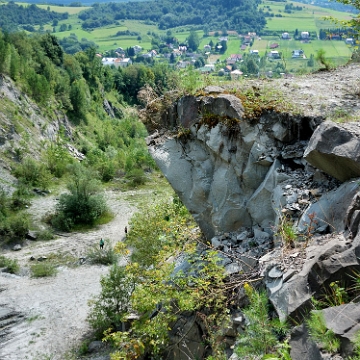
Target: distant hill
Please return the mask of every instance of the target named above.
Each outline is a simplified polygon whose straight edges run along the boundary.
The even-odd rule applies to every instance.
[[[217,0],[209,0],[205,3],[197,0],[185,0],[181,1],[171,0],[160,0],[156,1],[151,1],[118,3],[94,4],[93,8],[80,13],[79,18],[84,21],[83,28],[88,29],[108,25],[119,20],[129,19],[146,21],[147,20],[158,23],[160,29],[166,29],[185,25],[202,26],[206,25],[211,28],[228,29],[232,29],[240,32],[259,31],[265,26],[266,22],[264,15],[258,11],[258,5],[262,2],[259,0],[225,0],[221,1]]]
[[[71,6],[71,5],[76,3],[76,6],[80,6],[78,5],[80,4],[84,6],[89,6],[94,4],[95,3],[104,3],[109,2],[111,1],[109,0],[100,0],[96,1],[92,0],[84,0],[80,1],[68,0],[62,0],[60,3],[60,0],[30,0],[26,2],[28,3],[35,4],[48,4],[60,6]],[[123,3],[131,1],[132,2],[145,1],[143,0],[113,0],[110,2],[118,3]]]
[[[12,31],[22,29],[33,31],[32,26],[35,25],[43,25],[52,21],[57,20],[63,20],[68,18],[68,13],[58,13],[51,11],[41,9],[35,5],[25,6],[16,4],[13,2],[8,3],[0,6],[0,29],[7,31]]]
[[[357,9],[350,5],[345,5],[336,1],[322,0],[297,0],[297,2],[314,5],[317,6],[345,12],[357,13],[359,12]]]

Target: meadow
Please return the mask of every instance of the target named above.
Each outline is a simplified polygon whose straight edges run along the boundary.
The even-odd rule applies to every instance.
[[[324,19],[324,17],[333,17],[339,20],[347,20],[351,19],[352,15],[348,13],[341,12],[301,3],[295,2],[291,2],[294,6],[300,6],[304,9],[300,11],[296,10],[289,14],[284,12],[285,6],[288,2],[283,2],[263,1],[260,7],[265,11],[270,11],[275,14],[281,14],[282,17],[267,17],[267,24],[264,30],[273,31],[292,32],[297,29],[300,31],[318,32],[322,28],[334,27],[334,24],[330,21]]]

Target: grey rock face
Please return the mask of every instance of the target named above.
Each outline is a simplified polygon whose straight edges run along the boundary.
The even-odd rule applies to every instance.
[[[290,343],[291,349],[290,355],[292,360],[321,360],[322,358],[321,354],[317,346],[310,338],[307,330],[304,324],[297,327],[292,330]]]
[[[305,158],[309,163],[341,181],[345,181],[356,177],[360,177],[360,153],[358,149],[360,145],[360,127],[359,123],[338,124],[328,121],[321,124],[315,131],[304,154]]]
[[[233,95],[225,94],[217,94],[200,97],[186,96],[180,99],[172,109],[176,108],[176,114],[169,110],[168,124],[171,129],[174,124],[174,114],[177,118],[176,124],[189,130],[189,138],[182,140],[172,136],[162,136],[158,133],[150,135],[148,142],[150,152],[159,167],[174,189],[191,213],[208,239],[219,233],[235,231],[242,227],[251,227],[256,224],[268,230],[276,223],[278,200],[273,198],[274,189],[284,181],[290,178],[284,170],[284,166],[278,159],[282,151],[286,156],[287,161],[292,161],[298,157],[301,162],[304,145],[303,139],[298,145],[285,150],[279,140],[292,141],[297,137],[298,126],[290,127],[288,123],[279,116],[262,117],[255,126],[244,119],[244,109],[240,99]],[[207,125],[203,119],[210,115],[217,118],[219,122],[213,126]],[[221,119],[229,119],[236,124],[233,128],[229,128]],[[300,207],[295,207],[295,211],[300,211]]]

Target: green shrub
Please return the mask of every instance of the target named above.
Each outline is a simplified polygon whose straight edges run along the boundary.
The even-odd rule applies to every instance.
[[[9,223],[11,231],[11,235],[12,237],[25,238],[26,234],[27,234],[30,226],[30,221],[29,217],[27,213],[21,212],[23,213],[18,213],[15,215],[11,217],[9,217]]]
[[[310,316],[306,323],[307,323],[308,330],[310,335],[313,340],[321,345],[327,352],[332,353],[336,353],[340,348],[340,340],[330,328],[329,330],[326,326],[325,320],[322,312],[318,310],[311,312]]]
[[[43,189],[47,189],[51,182],[51,175],[44,165],[29,157],[25,157],[22,161],[21,164],[16,167],[14,171],[14,175],[22,182],[27,185],[38,187]]]
[[[96,179],[95,175],[77,163],[72,168],[72,177],[70,182],[67,187],[70,193],[61,194],[56,208],[56,212],[52,219],[52,224],[53,226],[62,230],[69,231],[77,225],[92,225],[107,211],[107,207],[105,199],[100,189],[100,182]]]
[[[147,178],[143,170],[141,169],[133,169],[126,174],[126,179],[130,181],[129,182],[128,184],[133,187],[137,187],[137,186],[145,184],[147,180]]]
[[[17,260],[15,259],[9,259],[2,255],[0,255],[0,268],[5,268],[5,271],[13,274],[17,274],[19,272],[20,268],[20,267]]]
[[[130,309],[130,298],[135,286],[135,280],[133,276],[127,272],[125,267],[114,264],[109,273],[109,274],[101,278],[101,292],[97,299],[89,302],[91,309],[90,313],[88,317],[88,321],[98,337],[102,337],[104,331],[111,327],[120,325],[123,316]]]
[[[57,272],[57,268],[52,264],[47,262],[41,262],[39,263],[33,264],[30,268],[31,273],[31,277],[35,278],[55,276]]]
[[[11,210],[16,211],[21,210],[27,207],[31,204],[29,199],[32,195],[28,187],[24,184],[20,183],[16,190],[13,193],[11,198],[10,205]]]
[[[236,354],[242,358],[246,356],[263,356],[267,354],[276,352],[275,348],[278,342],[277,333],[282,335],[286,334],[287,329],[285,324],[278,321],[270,320],[269,315],[268,302],[268,298],[265,291],[255,291],[249,284],[245,284],[245,290],[249,298],[250,302],[249,306],[245,309],[243,311],[248,323],[243,334],[241,334],[237,342],[237,346],[235,349]]]
[[[87,257],[92,264],[112,265],[116,263],[118,259],[118,255],[116,254],[114,250],[109,243],[109,240],[105,239],[105,244],[103,249],[100,249],[98,245],[94,246],[89,252],[87,255]]]
[[[39,240],[51,240],[55,238],[54,233],[51,229],[45,229],[38,231],[37,236]]]
[[[0,187],[0,220],[3,218],[5,218],[8,212],[9,204],[9,198],[7,193],[4,188]]]
[[[67,150],[60,140],[55,143],[50,143],[50,144],[45,151],[44,155],[44,159],[48,169],[55,177],[61,178],[67,171],[67,166],[75,161],[72,158]]]

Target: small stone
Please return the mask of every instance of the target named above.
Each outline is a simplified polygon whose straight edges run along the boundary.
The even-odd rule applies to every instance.
[[[215,237],[211,239],[211,243],[214,248],[215,249],[219,249],[223,247],[223,246],[220,240],[218,239],[220,238]]]
[[[22,246],[20,244],[16,244],[13,248],[13,251],[18,251],[22,249]]]
[[[283,272],[276,266],[275,266],[268,272],[268,276],[271,278],[275,279],[279,278],[283,276]]]
[[[45,256],[41,256],[36,260],[39,261],[43,261],[47,260],[47,257]]]

